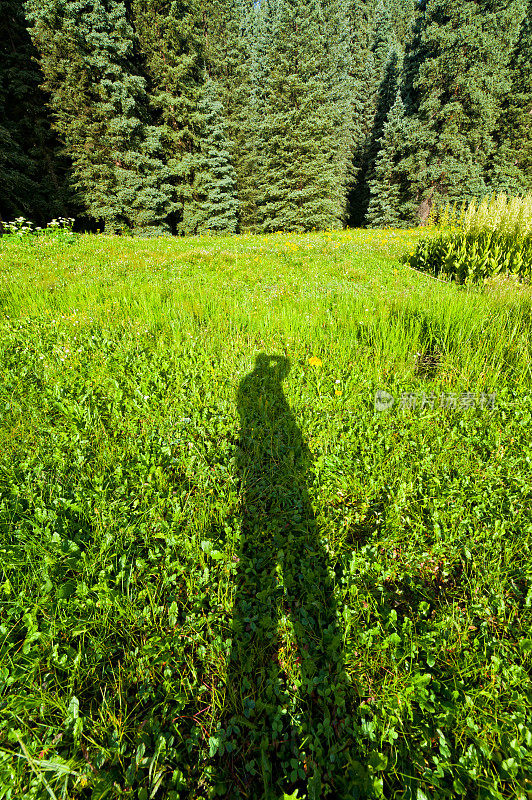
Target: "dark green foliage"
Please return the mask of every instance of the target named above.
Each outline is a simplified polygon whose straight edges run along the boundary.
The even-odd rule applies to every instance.
[[[394,31],[398,43],[403,47],[409,35],[411,26],[414,19],[417,5],[416,0],[385,0],[385,4],[389,10]]]
[[[516,195],[532,188],[532,3],[530,3],[522,25],[520,35],[509,61],[509,72],[510,86],[502,101],[494,137],[496,149],[490,160],[487,171],[487,180],[493,191],[506,191]]]
[[[272,14],[273,4],[262,3],[250,11],[247,18],[246,32],[250,47],[249,76],[249,89],[247,101],[242,110],[244,115],[240,128],[242,145],[236,167],[239,177],[239,198],[241,205],[241,229],[260,233],[262,221],[262,206],[265,202],[267,182],[266,161],[268,146],[263,120],[267,94],[267,77],[268,55],[272,34]]]
[[[366,182],[367,162],[367,149],[371,134],[375,109],[375,94],[378,84],[374,53],[372,48],[375,31],[374,6],[364,0],[355,0],[352,6],[350,27],[351,33],[351,73],[353,82],[352,105],[353,157],[353,181],[348,195],[349,213],[349,225],[357,227],[363,224],[367,206],[367,186]]]
[[[364,56],[364,66],[358,70],[358,79],[355,84],[359,99],[358,107],[363,111],[356,114],[354,120],[356,182],[352,188],[350,200],[351,224],[359,226],[365,222],[370,201],[370,182],[375,178],[375,164],[386,118],[394,101],[400,76],[403,56],[403,45],[409,26],[412,9],[409,4],[380,0],[375,4],[357,3],[356,8],[355,24],[359,32],[359,57]],[[359,31],[365,31],[365,38]]]
[[[132,13],[139,49],[145,64],[150,109],[154,115],[157,133],[161,138],[161,158],[165,165],[172,186],[166,208],[173,226],[180,233],[190,233],[186,220],[190,217],[186,206],[193,200],[193,186],[199,148],[201,123],[197,113],[202,84],[206,42],[206,20],[197,0],[183,0],[179,2],[168,0],[133,0]]]
[[[405,223],[401,213],[403,208],[408,191],[408,175],[401,175],[397,168],[397,144],[405,134],[405,122],[404,105],[399,91],[384,125],[383,134],[379,140],[380,148],[375,163],[373,175],[369,182],[370,194],[370,202],[367,217],[367,224],[371,227],[404,227]]]
[[[394,50],[398,51],[398,43],[395,32],[391,13],[390,9],[384,0],[380,0],[376,8],[374,20],[375,31],[372,44],[372,49],[374,56],[375,71],[378,76],[384,76],[390,56],[390,51]]]
[[[456,200],[483,196],[488,190],[485,178],[490,157],[496,148],[494,136],[501,111],[501,102],[511,87],[509,57],[515,46],[525,12],[524,0],[505,0],[501,2],[465,0],[459,4],[449,0],[433,0],[420,7],[405,60],[402,89],[408,123],[407,136],[400,146],[402,169],[410,175],[412,204],[418,209],[410,218],[410,222],[425,221],[432,202],[442,200]]]
[[[376,164],[381,146],[385,123],[397,94],[397,87],[399,75],[398,62],[399,57],[396,49],[390,49],[385,70],[376,100],[376,107],[371,135],[366,146],[365,171],[364,172],[366,187],[361,200],[364,208],[369,207],[370,203],[371,188],[376,176]],[[404,129],[400,133],[396,132],[396,137],[388,143],[395,148],[404,133]],[[369,210],[364,218],[368,221]]]
[[[68,199],[67,192],[64,182],[67,165],[58,155],[58,143],[51,130],[45,95],[39,88],[43,76],[34,62],[37,53],[27,32],[22,0],[4,0],[0,9],[0,220],[10,220],[20,215],[32,218],[40,223],[64,213]]]
[[[239,227],[245,229],[252,227],[257,203],[256,186],[260,172],[257,149],[257,118],[253,96],[256,92],[254,67],[258,36],[256,22],[264,15],[264,7],[255,9],[251,0],[210,0],[205,9],[207,32],[206,63],[209,75],[217,81],[226,124],[226,137],[236,175],[239,206]]]
[[[353,126],[352,100],[354,91],[351,16],[349,0],[327,0],[323,6],[323,14],[327,21],[326,36],[327,45],[330,49],[326,72],[326,85],[335,135],[335,142],[331,155],[336,168],[336,190],[340,196],[342,222],[347,222],[349,215],[348,191],[355,174],[353,160],[355,145]]]
[[[63,3],[58,0],[28,0],[26,10],[33,24],[32,35],[41,55],[40,62],[46,79],[45,87],[50,93],[55,126],[65,141],[65,148],[72,162],[73,185],[88,217],[98,220],[106,232],[113,233],[128,228],[139,235],[167,231],[166,217],[171,207],[170,171],[162,162],[162,130],[149,124],[144,78],[138,74],[133,59],[133,31],[128,22],[124,3],[104,0],[67,0]]]
[[[218,98],[219,88],[213,79],[208,79],[205,84],[198,110],[202,120],[200,151],[197,161],[193,186],[192,201],[187,204],[183,221],[183,227],[187,232],[200,234],[208,232],[219,233],[235,233],[238,223],[238,207],[236,179],[225,132],[224,109]]]
[[[147,235],[170,233],[190,234],[201,228],[209,181],[205,158],[205,109],[199,110],[206,75],[214,81],[223,112],[218,138],[209,140],[210,156],[234,168],[238,209],[236,227],[231,212],[219,229],[259,232],[376,224],[382,218],[403,226],[426,222],[433,204],[481,197],[494,190],[520,193],[532,187],[532,11],[529,0],[264,0],[33,0],[4,0],[0,31],[0,217],[24,215],[43,221],[51,216],[76,215],[91,229]],[[405,107],[400,135],[384,138],[384,127],[399,87]],[[400,201],[392,213],[390,186],[400,187]],[[381,145],[386,147],[387,166],[379,155]]]
[[[343,26],[347,29],[348,20],[340,10],[335,17],[316,0],[279,0],[272,11],[271,31],[267,53],[264,107],[259,125],[263,145],[264,171],[264,197],[260,210],[262,231],[323,229],[343,225],[346,217],[345,196],[349,175],[345,155],[350,150],[349,127],[346,123],[348,91],[348,70],[343,49],[332,46],[327,23],[340,29],[343,43]],[[343,65],[339,71],[334,69],[335,62]]]

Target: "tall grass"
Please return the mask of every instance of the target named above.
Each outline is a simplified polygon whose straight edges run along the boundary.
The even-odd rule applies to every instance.
[[[526,798],[531,791],[532,693],[531,415],[532,407],[531,289],[469,293],[410,271],[397,259],[415,246],[419,232],[349,231],[309,234],[137,241],[116,237],[79,236],[71,240],[3,238],[0,254],[0,797],[87,799],[312,798]],[[375,411],[374,396],[380,388],[396,398],[389,411]],[[493,408],[475,400],[496,393]],[[410,408],[410,394],[430,402]]]
[[[495,275],[514,275],[522,282],[530,282],[532,274],[532,194],[522,197],[512,197],[500,193],[485,198],[477,205],[475,201],[457,207],[448,205],[438,215],[438,225],[432,233],[419,242],[415,251],[407,260],[410,266],[459,283],[473,284],[488,280]]]
[[[473,200],[465,209],[462,218],[459,223],[461,228],[465,233],[478,234],[488,231],[495,234],[523,239],[532,235],[532,193],[522,197],[515,197],[509,196],[504,193],[500,193],[483,199],[478,206]]]

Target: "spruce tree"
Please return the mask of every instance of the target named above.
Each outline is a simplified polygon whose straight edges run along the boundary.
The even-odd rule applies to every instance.
[[[239,229],[252,229],[256,221],[257,195],[257,177],[260,172],[257,136],[257,114],[261,113],[254,100],[258,87],[254,82],[256,63],[256,55],[262,44],[259,29],[267,8],[266,3],[255,7],[253,0],[209,0],[207,7],[208,30],[206,60],[208,74],[218,83],[226,127],[226,136],[232,162],[236,175],[239,206]]]
[[[458,4],[451,0],[429,0],[421,3],[404,63],[402,87],[407,123],[405,137],[400,145],[401,157],[398,164],[403,174],[409,174],[411,183],[409,220],[413,223],[419,220],[426,203],[452,201],[483,197],[488,190],[485,174],[491,156],[496,147],[495,133],[500,116],[501,102],[510,87],[509,56],[515,46],[525,12],[524,0],[465,0]]]
[[[332,150],[336,168],[336,184],[339,195],[341,225],[345,224],[349,217],[349,190],[355,174],[353,160],[355,145],[353,126],[352,101],[355,84],[353,79],[352,40],[350,5],[349,0],[325,0],[323,8],[324,17],[327,21],[325,34],[329,44],[329,51],[326,70],[326,86],[334,116],[336,133],[336,147]]]
[[[486,181],[492,191],[506,191],[511,194],[518,194],[532,190],[532,2],[530,2],[523,22],[518,40],[509,60],[510,88],[502,101],[494,137],[496,148],[486,169]]]
[[[250,44],[249,73],[249,90],[241,127],[243,144],[237,156],[236,166],[239,185],[240,223],[242,231],[260,232],[262,228],[262,211],[267,198],[268,184],[266,164],[268,149],[266,129],[263,123],[267,97],[267,81],[268,53],[272,35],[274,3],[262,2],[247,15],[246,33]]]
[[[384,123],[394,101],[397,89],[403,55],[403,41],[412,11],[408,3],[403,4],[403,0],[379,0],[365,9],[366,21],[364,22],[364,4],[357,3],[357,18],[365,25],[369,38],[367,42],[366,65],[361,73],[363,79],[359,84],[359,91],[364,101],[363,128],[357,133],[356,163],[357,179],[351,193],[351,224],[357,226],[364,224],[370,200],[369,182],[374,178],[375,162],[379,149],[379,141],[382,135]]]
[[[345,220],[345,197],[348,177],[343,166],[343,156],[350,144],[337,138],[345,136],[345,104],[339,101],[337,91],[342,92],[337,86],[331,85],[330,64],[336,52],[330,45],[324,12],[319,0],[278,0],[273,15],[267,62],[266,91],[264,114],[260,124],[262,138],[265,144],[264,160],[265,200],[261,208],[263,231],[320,229],[342,226]],[[342,155],[337,159],[338,148]]]
[[[367,207],[367,186],[366,182],[367,162],[367,152],[372,130],[375,110],[375,98],[378,82],[373,45],[375,33],[375,10],[374,3],[367,0],[355,0],[352,6],[350,23],[351,39],[350,53],[351,73],[353,85],[351,110],[353,143],[352,179],[348,198],[349,214],[349,226],[362,226]]]
[[[362,188],[360,201],[366,209],[365,223],[369,222],[369,207],[371,200],[371,186],[376,176],[376,166],[381,148],[385,125],[397,95],[399,76],[399,55],[396,49],[391,49],[388,54],[388,60],[386,64],[384,74],[380,84],[376,100],[376,106],[371,134],[367,144],[364,177],[366,185]]]
[[[370,193],[370,201],[367,217],[367,223],[369,227],[404,227],[406,223],[404,219],[404,201],[408,194],[408,176],[399,172],[397,166],[397,143],[405,135],[405,111],[400,92],[397,92],[396,99],[388,114],[380,141],[380,148],[375,163],[374,174],[369,183]]]
[[[218,98],[219,88],[214,80],[208,79],[204,86],[198,109],[202,122],[200,151],[195,171],[195,177],[192,189],[193,199],[186,207],[187,216],[184,220],[184,227],[192,233],[203,234],[208,232],[229,234],[235,233],[238,223],[238,208],[236,176],[232,163],[226,135],[223,106]]]
[[[397,42],[403,50],[409,34],[415,15],[416,8],[418,4],[415,0],[384,0],[389,12]]]
[[[380,0],[375,10],[374,27],[374,35],[372,45],[376,73],[379,77],[379,83],[385,73],[387,64],[390,58],[390,51],[398,52],[399,44],[395,32],[393,22],[389,5],[384,0]]]
[[[43,78],[34,60],[37,54],[27,31],[22,0],[4,0],[0,20],[0,219],[10,219],[22,215],[42,225],[54,217],[65,216],[70,212],[67,178],[68,164],[60,156],[58,143],[51,129],[45,94],[38,88]]]
[[[65,142],[65,149],[72,162],[73,184],[87,217],[95,219],[106,232],[115,233],[128,228],[135,234],[161,233],[169,230],[166,218],[171,207],[171,174],[161,159],[163,143],[160,132],[149,121],[145,81],[135,68],[133,31],[128,21],[125,3],[114,0],[26,0],[27,15],[32,24],[31,33],[40,55],[40,64],[45,77],[44,88],[50,93],[54,124]]]
[[[187,221],[191,218],[187,205],[193,202],[193,186],[199,151],[201,122],[198,113],[198,105],[202,88],[207,40],[207,24],[206,9],[202,10],[197,0],[132,0],[132,18],[147,78],[147,90],[153,121],[162,144],[161,158],[165,164],[172,187],[171,199],[167,207],[174,230],[181,234],[191,234]]]

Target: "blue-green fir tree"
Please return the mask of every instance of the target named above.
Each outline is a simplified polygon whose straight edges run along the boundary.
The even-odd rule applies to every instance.
[[[240,216],[240,226],[242,231],[260,232],[262,228],[262,211],[267,195],[268,186],[266,164],[268,149],[265,127],[263,123],[267,97],[267,76],[268,54],[272,34],[273,4],[263,2],[253,8],[247,16],[246,33],[250,48],[248,93],[241,122],[242,145],[238,153],[237,170],[239,186]]]
[[[388,53],[388,59],[385,65],[384,72],[376,98],[376,105],[371,133],[367,141],[364,168],[364,175],[365,185],[362,190],[360,199],[362,210],[366,209],[364,222],[368,223],[368,213],[370,201],[370,186],[375,177],[376,163],[379,153],[385,124],[397,94],[400,71],[400,55],[398,47],[392,47]]]
[[[132,18],[140,52],[143,59],[152,119],[162,143],[162,159],[168,172],[172,190],[168,211],[173,231],[182,234],[192,234],[187,222],[191,217],[187,205],[194,202],[193,187],[200,146],[201,126],[198,109],[202,89],[208,36],[207,8],[202,9],[198,0],[132,0]]]
[[[50,94],[54,125],[65,143],[65,150],[72,163],[73,186],[85,216],[96,221],[105,232],[114,233],[129,229],[135,234],[148,235],[170,231],[167,221],[172,199],[171,173],[163,161],[163,143],[160,129],[150,123],[147,104],[146,82],[135,65],[133,30],[127,18],[126,4],[113,0],[27,0],[26,10],[45,80],[44,87]]]
[[[450,0],[427,0],[420,4],[404,62],[401,89],[407,121],[405,136],[398,146],[400,153],[398,164],[402,173],[410,176],[410,201],[403,206],[412,224],[425,220],[432,204],[483,197],[490,190],[485,176],[492,156],[497,147],[496,132],[503,100],[511,85],[509,61],[519,35],[525,13],[525,0],[463,0],[458,4]]]
[[[371,136],[375,107],[375,94],[378,82],[373,45],[375,33],[375,3],[371,0],[354,0],[350,10],[350,59],[352,83],[351,115],[353,144],[352,179],[348,195],[349,225],[356,227],[363,225],[367,204],[366,200],[367,192],[366,174],[367,162],[367,149]]]
[[[375,163],[373,175],[369,182],[370,200],[367,216],[367,226],[372,227],[405,227],[404,202],[408,198],[409,184],[408,175],[399,171],[397,161],[397,143],[405,135],[405,115],[404,106],[400,92],[397,92],[396,99],[389,112],[383,130],[383,134],[379,141],[380,147]]]
[[[226,234],[235,233],[238,225],[238,206],[236,176],[231,160],[231,154],[226,134],[227,125],[224,120],[224,109],[218,98],[220,91],[216,82],[209,78],[205,82],[198,108],[198,113],[201,120],[201,129],[200,150],[196,165],[191,201],[186,206],[185,226],[188,231],[199,234],[210,233]]]
[[[355,152],[356,181],[352,189],[350,198],[351,224],[357,226],[364,224],[370,200],[369,182],[373,179],[376,159],[386,117],[395,99],[401,68],[404,41],[412,11],[407,3],[403,4],[397,0],[381,0],[367,4],[359,1],[356,7],[356,29],[366,31],[366,48],[363,66],[359,67],[358,79],[355,85],[360,98],[357,104],[363,109],[363,115],[357,115],[358,122],[355,132],[357,144]]]
[[[337,53],[328,34],[327,17],[319,0],[278,0],[273,8],[266,65],[265,98],[260,134],[264,147],[264,199],[260,207],[262,231],[323,229],[343,226],[346,217],[345,202],[348,180],[348,166],[342,155],[349,149],[349,143],[342,140],[349,128],[345,123],[346,103],[341,99],[342,87],[331,85],[330,64]]]
[[[261,38],[257,34],[257,25],[264,15],[265,6],[255,6],[252,0],[210,0],[208,7],[208,40],[206,60],[208,73],[218,84],[220,101],[223,105],[227,142],[236,176],[239,207],[239,230],[252,228],[257,205],[257,177],[260,172],[256,130],[257,120],[253,98],[256,88],[253,83],[255,56]]]
[[[355,142],[353,112],[353,96],[356,85],[353,76],[352,29],[351,4],[350,0],[325,0],[323,7],[323,13],[327,22],[326,35],[329,45],[329,50],[325,74],[327,81],[327,96],[333,110],[333,118],[336,129],[336,146],[333,150],[333,157],[336,167],[336,184],[341,197],[340,219],[343,224],[348,222],[350,212],[349,201],[349,191],[356,173],[353,161],[355,149]]]
[[[405,44],[410,32],[411,27],[415,17],[415,14],[418,4],[417,0],[384,0],[389,11],[396,39],[401,48],[404,49]]]

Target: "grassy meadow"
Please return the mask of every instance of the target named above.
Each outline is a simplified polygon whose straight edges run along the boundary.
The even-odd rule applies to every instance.
[[[1,237],[0,257],[0,800],[97,800],[121,798],[140,800],[375,798],[411,800],[532,798],[532,441],[532,288],[497,278],[478,287],[457,286],[411,270],[399,259],[414,250],[421,231],[349,230],[261,236],[138,239],[97,235]],[[393,396],[393,406],[376,409],[376,391]]]

